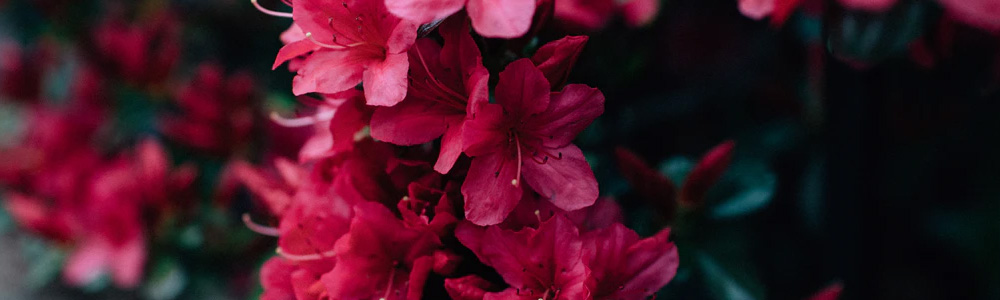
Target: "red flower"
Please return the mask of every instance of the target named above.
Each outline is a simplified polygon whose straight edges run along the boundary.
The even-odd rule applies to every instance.
[[[93,36],[95,46],[94,55],[102,62],[106,63],[115,74],[128,81],[137,84],[151,84],[160,83],[166,80],[179,58],[181,50],[181,29],[180,24],[171,14],[160,12],[148,19],[140,20],[134,24],[128,24],[122,17],[112,16],[94,29]]]
[[[384,0],[390,12],[399,17],[417,23],[428,23],[432,21],[443,19],[457,12],[465,7],[472,20],[472,26],[481,36],[499,38],[514,38],[522,36],[527,32],[531,25],[536,6],[536,0]]]
[[[469,34],[464,18],[452,18],[440,27],[440,32],[445,41],[443,48],[431,39],[420,39],[410,51],[411,74],[410,87],[406,100],[395,106],[376,109],[371,121],[372,138],[400,145],[414,145],[428,142],[442,136],[440,155],[433,169],[443,174],[448,172],[461,154],[463,141],[462,130],[467,114],[471,115],[478,103],[485,103],[489,101],[488,81],[489,73],[482,64],[482,60],[479,50]]]
[[[406,52],[415,41],[417,25],[407,21],[403,21],[388,13],[382,0],[359,0],[347,1],[325,0],[302,0],[293,2],[293,15],[295,22],[305,33],[306,39],[286,45],[278,54],[275,67],[287,60],[312,52],[304,61],[293,82],[293,92],[297,95],[314,92],[331,94],[352,89],[363,80],[368,105],[391,106],[403,100],[407,90],[407,71],[409,67]]]
[[[526,58],[511,63],[501,74],[496,91],[496,104],[482,104],[473,118],[467,121],[464,134],[464,153],[474,157],[462,190],[465,200],[466,218],[476,224],[487,225],[500,223],[519,201],[522,193],[522,181],[563,210],[576,210],[593,204],[598,195],[596,180],[580,149],[572,144],[572,139],[603,111],[604,96],[598,90],[581,85],[569,85],[561,92],[550,93],[550,86],[543,74]]]
[[[339,240],[335,247],[337,263],[333,270],[321,277],[332,299],[420,299],[424,288],[423,284],[432,268],[434,251],[441,246],[440,239],[430,231],[408,227],[383,205],[366,201],[355,206],[355,216],[350,226],[350,232]]]
[[[642,239],[633,231],[620,224],[615,224],[610,227],[588,233],[583,236],[584,243],[585,261],[591,272],[590,284],[594,300],[633,299],[643,299],[654,294],[674,277],[679,263],[677,248],[667,240],[670,230],[666,229],[649,238]]]
[[[456,235],[463,245],[471,249],[483,263],[496,269],[510,287],[499,293],[486,292],[484,299],[589,299],[590,293],[586,285],[589,271],[584,262],[584,248],[576,227],[561,215],[557,215],[542,223],[538,229],[528,227],[516,232],[502,229],[497,226],[480,227],[467,223],[461,223],[456,231]]]
[[[247,145],[252,138],[254,118],[258,117],[253,105],[258,100],[253,80],[248,74],[242,73],[227,78],[220,65],[205,64],[200,66],[193,80],[178,91],[175,101],[184,114],[165,117],[161,126],[164,133],[172,139],[190,147],[217,155],[226,156]]]

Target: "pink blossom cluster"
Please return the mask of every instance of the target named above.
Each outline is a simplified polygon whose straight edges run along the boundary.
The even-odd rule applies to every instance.
[[[1000,32],[1000,1],[996,0],[938,0],[937,2],[943,7],[948,17],[958,21],[987,31]],[[804,4],[814,7],[820,7],[820,1],[810,0],[739,0],[739,9],[742,14],[753,19],[762,19],[770,16],[772,25],[781,25],[797,7]],[[872,13],[879,13],[887,11],[897,4],[898,0],[840,0],[836,1],[845,8]]]
[[[292,90],[304,102],[316,107],[315,113],[292,118],[273,115],[276,122],[288,126],[311,126],[316,131],[300,150],[298,162],[278,158],[269,169],[239,163],[232,169],[276,220],[276,226],[261,225],[245,218],[251,230],[278,237],[277,253],[260,270],[265,299],[419,299],[434,295],[459,299],[642,299],[653,295],[674,277],[678,264],[677,248],[669,240],[669,227],[645,239],[623,225],[623,215],[613,199],[599,197],[597,181],[583,153],[572,140],[603,112],[605,99],[600,90],[580,84],[568,84],[568,75],[589,38],[572,35],[543,45],[529,57],[519,58],[510,50],[500,58],[506,65],[495,70],[485,66],[484,38],[520,38],[531,29],[535,12],[546,8],[535,0],[511,1],[294,0],[291,14],[258,8],[272,15],[293,17],[294,23],[281,37],[286,45],[278,52],[275,68],[286,62],[295,75]]]

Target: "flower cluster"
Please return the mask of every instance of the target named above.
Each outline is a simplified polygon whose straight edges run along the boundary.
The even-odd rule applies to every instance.
[[[302,101],[316,106],[315,113],[293,118],[274,116],[279,125],[314,127],[314,134],[300,151],[298,162],[278,158],[271,169],[239,164],[232,169],[275,219],[276,226],[259,225],[246,216],[247,227],[278,238],[277,255],[262,266],[263,299],[575,299],[640,299],[653,295],[673,278],[678,265],[678,250],[669,240],[669,228],[645,239],[623,225],[622,212],[611,198],[600,198],[596,179],[583,153],[572,141],[604,111],[604,96],[597,88],[567,83],[569,74],[588,39],[584,36],[570,36],[544,44],[525,58],[508,49],[497,57],[484,56],[484,46],[503,42],[486,38],[521,38],[530,30],[536,12],[545,9],[546,1],[295,0],[290,14],[257,7],[270,15],[291,17],[295,23],[280,37],[286,45],[277,53],[275,68],[286,62],[296,74],[292,90]]]

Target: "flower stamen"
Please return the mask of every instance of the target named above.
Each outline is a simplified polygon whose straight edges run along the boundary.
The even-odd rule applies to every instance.
[[[259,4],[257,0],[251,0],[252,4],[256,7],[255,8],[265,14],[277,17],[288,18],[293,18],[293,17],[292,13],[280,12],[268,9],[263,7]]]
[[[289,260],[296,261],[309,261],[325,259],[331,257],[336,253],[332,250],[325,252],[314,254],[300,255],[287,253],[279,247],[275,250],[277,254]]]
[[[242,219],[246,227],[252,231],[262,235],[269,236],[277,237],[281,234],[278,228],[263,225],[253,222],[249,214],[242,214]]]

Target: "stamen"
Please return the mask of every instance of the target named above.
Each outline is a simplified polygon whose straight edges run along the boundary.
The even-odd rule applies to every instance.
[[[514,186],[518,186],[519,181],[521,174],[521,169],[523,162],[522,163],[521,151],[520,142],[516,132],[515,134],[514,132],[514,139],[516,144],[517,150],[517,169],[516,178],[511,181]]]
[[[394,279],[394,275],[396,271],[396,265],[399,263],[394,262],[393,266],[390,273],[389,278],[388,284],[386,288],[386,290],[383,297],[379,298],[379,300],[388,300],[393,283]]]
[[[276,250],[277,254],[287,259],[295,261],[306,261],[319,260],[329,258],[335,254],[334,249],[326,252],[314,254],[302,255],[293,254],[285,253],[279,246]]]
[[[252,4],[256,7],[255,8],[265,14],[277,17],[288,18],[293,18],[293,17],[292,13],[280,12],[267,9],[263,7],[259,4],[257,0],[251,0]]]
[[[262,235],[277,237],[280,235],[278,228],[267,226],[261,225],[256,223],[252,221],[250,215],[246,213],[242,215],[242,219],[246,227],[252,231]]]
[[[333,118],[335,111],[332,110],[327,112],[321,112],[311,116],[296,118],[286,118],[281,116],[276,112],[272,112],[270,115],[271,120],[284,127],[291,127],[289,128],[309,126],[321,122],[329,121]]]
[[[338,50],[348,49],[351,45],[344,46],[338,45],[333,45],[324,43],[317,40],[313,37],[311,32],[307,32],[305,35],[307,39],[308,39],[315,44],[324,48],[326,48]]]

